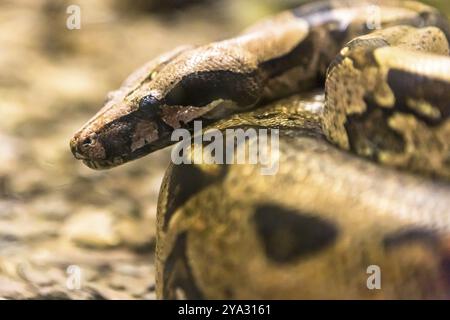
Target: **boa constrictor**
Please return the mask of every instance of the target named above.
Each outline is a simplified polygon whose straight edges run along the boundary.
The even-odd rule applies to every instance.
[[[279,171],[273,176],[259,175],[259,165],[214,165],[198,164],[170,165],[164,180],[158,205],[157,274],[157,293],[159,298],[450,298],[450,222],[450,65],[449,50],[450,30],[445,18],[433,8],[415,1],[327,0],[307,4],[260,22],[234,38],[197,47],[180,47],[149,62],[130,76],[119,90],[110,93],[104,107],[72,138],[70,145],[75,157],[94,169],[112,168],[172,144],[171,135],[175,129],[184,128],[192,131],[194,119],[216,128],[279,128]],[[367,285],[368,270],[375,265],[383,275],[381,289],[370,290]],[[325,94],[305,93],[325,82]]]

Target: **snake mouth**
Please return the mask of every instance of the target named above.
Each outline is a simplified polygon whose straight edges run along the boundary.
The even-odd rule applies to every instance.
[[[154,151],[162,149],[176,143],[176,141],[172,141],[166,137],[166,139],[160,139],[160,141],[148,144],[138,149],[133,152],[116,156],[109,159],[81,159],[83,163],[87,166],[92,169],[99,170],[103,170],[113,168],[134,160],[141,158]]]
[[[124,163],[126,161],[122,158],[116,157],[118,158],[116,158],[112,160],[83,160],[82,162],[91,169],[100,170],[112,168],[120,165]]]

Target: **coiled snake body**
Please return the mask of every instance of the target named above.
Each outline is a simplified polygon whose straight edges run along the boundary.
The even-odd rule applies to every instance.
[[[450,184],[450,68],[449,47],[450,31],[445,18],[433,8],[414,1],[349,0],[313,2],[258,23],[235,38],[198,47],[181,47],[150,62],[130,76],[119,90],[111,93],[105,105],[71,140],[72,153],[92,168],[101,169],[116,166],[172,144],[171,133],[178,128],[193,129],[193,120],[200,120],[219,129],[260,127],[280,129],[279,170],[273,177],[260,175],[258,165],[170,165],[161,189],[158,210],[157,271],[157,295],[163,298],[450,298]],[[382,272],[382,289],[370,290],[367,286],[367,270],[375,266]],[[308,91],[322,83],[325,78],[325,94],[303,94],[280,100],[295,93]]]

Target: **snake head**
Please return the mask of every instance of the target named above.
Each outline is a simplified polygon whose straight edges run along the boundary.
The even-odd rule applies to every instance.
[[[120,89],[110,93],[102,109],[75,134],[69,143],[74,157],[81,160],[89,167],[95,169],[107,169],[141,157],[175,143],[171,138],[173,131],[180,128],[191,130],[193,126],[193,121],[200,119],[206,120],[221,117],[227,112],[247,106],[253,106],[260,97],[259,90],[260,86],[255,75],[256,65],[245,59],[245,55],[234,52],[225,59],[223,49],[213,45],[198,48],[182,47],[151,61],[133,73],[123,84]]]

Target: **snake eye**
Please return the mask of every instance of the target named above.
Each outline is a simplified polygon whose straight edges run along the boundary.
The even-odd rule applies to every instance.
[[[151,95],[146,95],[148,96],[145,96],[140,100],[139,105],[140,108],[147,108],[156,106],[160,103],[159,102],[155,97]]]
[[[160,107],[160,103],[158,99],[151,95],[147,95],[142,98],[139,103],[139,108],[148,116],[155,116],[159,113]]]

